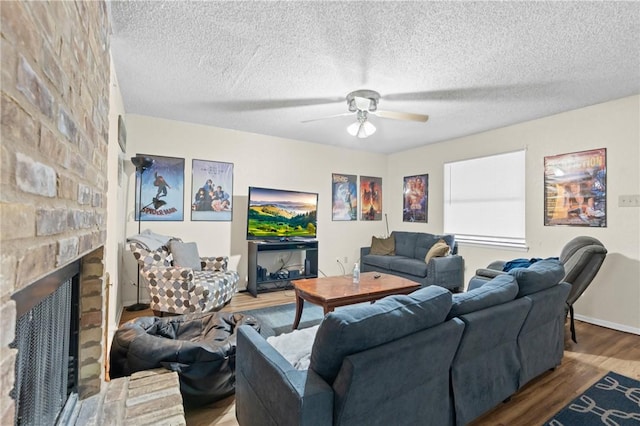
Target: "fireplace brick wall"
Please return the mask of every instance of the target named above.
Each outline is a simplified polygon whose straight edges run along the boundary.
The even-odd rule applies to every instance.
[[[0,153],[0,418],[9,423],[13,423],[15,406],[9,394],[13,387],[16,350],[11,348],[15,330],[16,310],[12,294],[51,272],[82,257],[81,281],[79,394],[82,399],[99,391],[102,381],[104,305],[104,243],[106,238],[107,190],[107,160],[110,65],[109,42],[110,27],[106,3],[101,1],[29,2],[0,2],[1,29],[0,48],[1,59],[0,134],[2,141]]]

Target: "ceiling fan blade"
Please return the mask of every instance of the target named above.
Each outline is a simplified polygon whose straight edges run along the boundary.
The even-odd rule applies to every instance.
[[[417,92],[384,94],[383,99],[391,101],[403,101],[440,100],[449,101],[462,100],[467,101],[482,100],[499,95],[504,98],[506,96],[516,99],[520,99],[524,93],[550,87],[550,83],[538,83],[534,84],[512,84],[492,85],[472,87],[462,87],[432,90]]]
[[[304,120],[300,122],[302,123],[306,123],[315,121],[322,120],[339,117],[344,116],[355,115],[355,113],[351,112],[347,112],[349,113],[344,113],[333,115],[323,117],[319,118]]]
[[[206,102],[206,106],[217,108],[224,111],[241,111],[264,110],[297,107],[320,105],[340,102],[344,102],[344,97],[329,97],[325,98],[310,98],[288,99],[240,100],[215,102],[211,101]]]
[[[371,112],[371,114],[384,118],[399,120],[425,122],[429,119],[429,115],[425,115],[405,112],[396,112],[392,111],[376,110],[378,111]]]

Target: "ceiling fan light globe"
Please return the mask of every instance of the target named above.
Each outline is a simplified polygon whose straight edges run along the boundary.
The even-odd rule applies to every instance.
[[[372,135],[376,132],[376,128],[373,124],[368,121],[364,121],[366,122],[363,122],[361,126],[360,125],[359,137],[364,138],[368,137]],[[360,134],[364,134],[361,137]]]
[[[360,127],[360,123],[358,122],[354,122],[356,123],[353,123],[347,127],[347,132],[352,136],[356,136],[358,133]]]
[[[355,136],[359,138],[366,138],[370,136],[376,132],[376,127],[368,121],[364,120],[360,120],[357,122],[353,123],[347,127],[347,131],[351,136]]]

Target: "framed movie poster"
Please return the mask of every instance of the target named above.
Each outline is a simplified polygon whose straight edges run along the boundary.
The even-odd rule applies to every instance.
[[[550,226],[566,225],[573,226],[606,227],[606,148],[544,157],[544,179],[545,209],[544,226]]]
[[[428,201],[428,174],[423,174],[421,175],[417,175],[404,177],[403,198],[403,222],[418,222],[427,223]]]
[[[182,221],[184,217],[184,159],[142,154],[137,155],[151,158],[154,162],[150,167],[142,171],[136,171],[136,220],[147,221]]]
[[[382,178],[374,177],[360,176],[360,195],[361,213],[360,218],[364,221],[378,221],[382,219]]]
[[[192,159],[191,214],[191,221],[232,221],[233,195],[233,163],[211,161]]]
[[[337,221],[353,221],[357,220],[357,214],[358,210],[357,201],[357,175],[332,174],[332,220]]]

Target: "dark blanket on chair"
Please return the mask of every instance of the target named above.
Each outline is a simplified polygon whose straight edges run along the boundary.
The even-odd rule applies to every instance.
[[[551,257],[546,259],[538,258],[533,258],[529,259],[521,258],[516,259],[506,262],[503,267],[503,271],[506,272],[510,271],[511,269],[520,268],[527,268],[533,264],[539,261],[544,260],[549,260],[551,259],[556,260],[560,259],[557,257]]]

